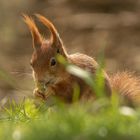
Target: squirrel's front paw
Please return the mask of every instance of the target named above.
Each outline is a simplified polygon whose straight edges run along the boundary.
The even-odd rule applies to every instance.
[[[35,97],[40,98],[44,100],[45,98],[45,94],[42,92],[37,88],[35,90],[34,88],[33,94]]]
[[[47,88],[47,90],[43,92],[42,92],[37,88],[35,89],[34,89],[33,93],[35,97],[40,98],[44,100],[47,100],[49,96],[54,95],[55,94],[53,90],[51,89],[53,88]]]

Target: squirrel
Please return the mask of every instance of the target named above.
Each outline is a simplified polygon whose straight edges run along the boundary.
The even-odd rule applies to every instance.
[[[36,14],[36,16],[39,20],[42,23],[48,28],[51,34],[50,38],[48,39],[43,38],[38,29],[33,19],[27,15],[23,15],[24,20],[27,25],[28,26],[32,36],[33,52],[32,57],[30,63],[33,71],[33,75],[36,86],[34,91],[34,95],[44,100],[46,100],[51,96],[57,97],[67,103],[71,103],[73,98],[74,85],[77,84],[79,85],[80,91],[79,99],[89,99],[91,98],[96,99],[96,91],[91,90],[91,87],[87,85],[84,81],[76,76],[69,73],[64,66],[65,65],[60,64],[56,58],[56,54],[62,55],[65,59],[67,61],[71,64],[75,65],[89,72],[94,75],[95,75],[98,68],[99,68],[99,64],[91,57],[84,54],[77,53],[69,55],[66,50],[61,39],[57,30],[50,20],[39,14]],[[113,75],[109,75],[102,69],[104,80],[104,90],[107,96],[111,96],[114,91],[130,103],[140,104],[140,77],[136,77],[130,72],[119,72]]]

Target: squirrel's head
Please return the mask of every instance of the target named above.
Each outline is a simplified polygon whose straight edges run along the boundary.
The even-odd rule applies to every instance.
[[[60,64],[58,62],[56,58],[57,54],[59,54],[66,58],[67,58],[67,54],[63,46],[63,43],[56,29],[52,23],[49,20],[42,16],[38,14],[36,16],[39,20],[41,22],[48,28],[51,34],[51,37],[48,39],[44,39],[40,33],[36,25],[33,20],[33,19],[26,15],[23,15],[25,23],[27,24],[29,28],[32,35],[33,45],[33,52],[30,64],[31,64],[33,71],[34,78],[37,85],[41,83],[46,85],[57,81],[61,76],[63,72],[63,66]]]

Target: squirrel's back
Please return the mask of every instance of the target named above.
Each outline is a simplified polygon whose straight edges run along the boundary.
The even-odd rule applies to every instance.
[[[78,53],[74,53],[76,54],[72,54],[68,56],[68,58],[72,64],[73,64],[93,74],[93,75],[96,74],[97,71],[99,67],[99,64],[91,57],[84,54]],[[105,82],[105,90],[104,88],[106,95],[110,96],[112,91],[111,88],[110,78],[108,77],[107,73],[103,70],[102,70]],[[95,95],[98,93],[94,93]]]
[[[96,70],[98,66],[97,62],[91,57],[84,54],[78,53],[74,53],[76,54],[72,54],[68,56],[68,57],[72,64],[76,65],[80,67],[85,70],[90,71],[88,72],[94,73]]]

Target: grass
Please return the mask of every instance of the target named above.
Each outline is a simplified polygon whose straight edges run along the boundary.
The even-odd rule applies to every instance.
[[[58,104],[53,107],[49,107],[45,104],[39,105],[41,106],[36,107],[34,101],[27,99],[23,102],[21,104],[17,104],[13,102],[9,108],[4,110],[1,114],[0,127],[0,139],[3,140],[47,140],[45,139],[53,140],[57,139],[58,140],[82,140],[92,139],[99,140],[97,139],[129,140],[139,140],[140,138],[139,132],[140,128],[140,111],[137,109],[133,109],[125,106],[121,107],[114,105],[107,99],[103,98],[104,99],[99,99],[93,103],[75,103],[71,105]]]
[[[126,106],[120,106],[119,99],[114,93],[110,99],[109,99],[104,96],[101,97],[101,93],[99,97],[95,102],[88,101],[90,102],[83,102],[79,103],[75,99],[73,104],[69,105],[64,104],[60,102],[56,102],[55,106],[50,106],[45,103],[41,103],[38,105],[36,105],[36,101],[32,99],[26,99],[19,103],[15,103],[14,101],[8,103],[8,107],[4,107],[0,112],[0,140],[61,140],[119,140],[140,140],[140,108],[133,108]],[[93,87],[91,88],[97,89],[98,92],[103,92],[97,88],[103,89],[103,81],[102,74],[100,68],[96,77],[93,78],[97,80],[95,81],[92,80],[90,74],[72,65],[68,65],[67,69],[71,73],[80,77],[88,84]],[[79,92],[78,86],[75,90],[75,93]]]

